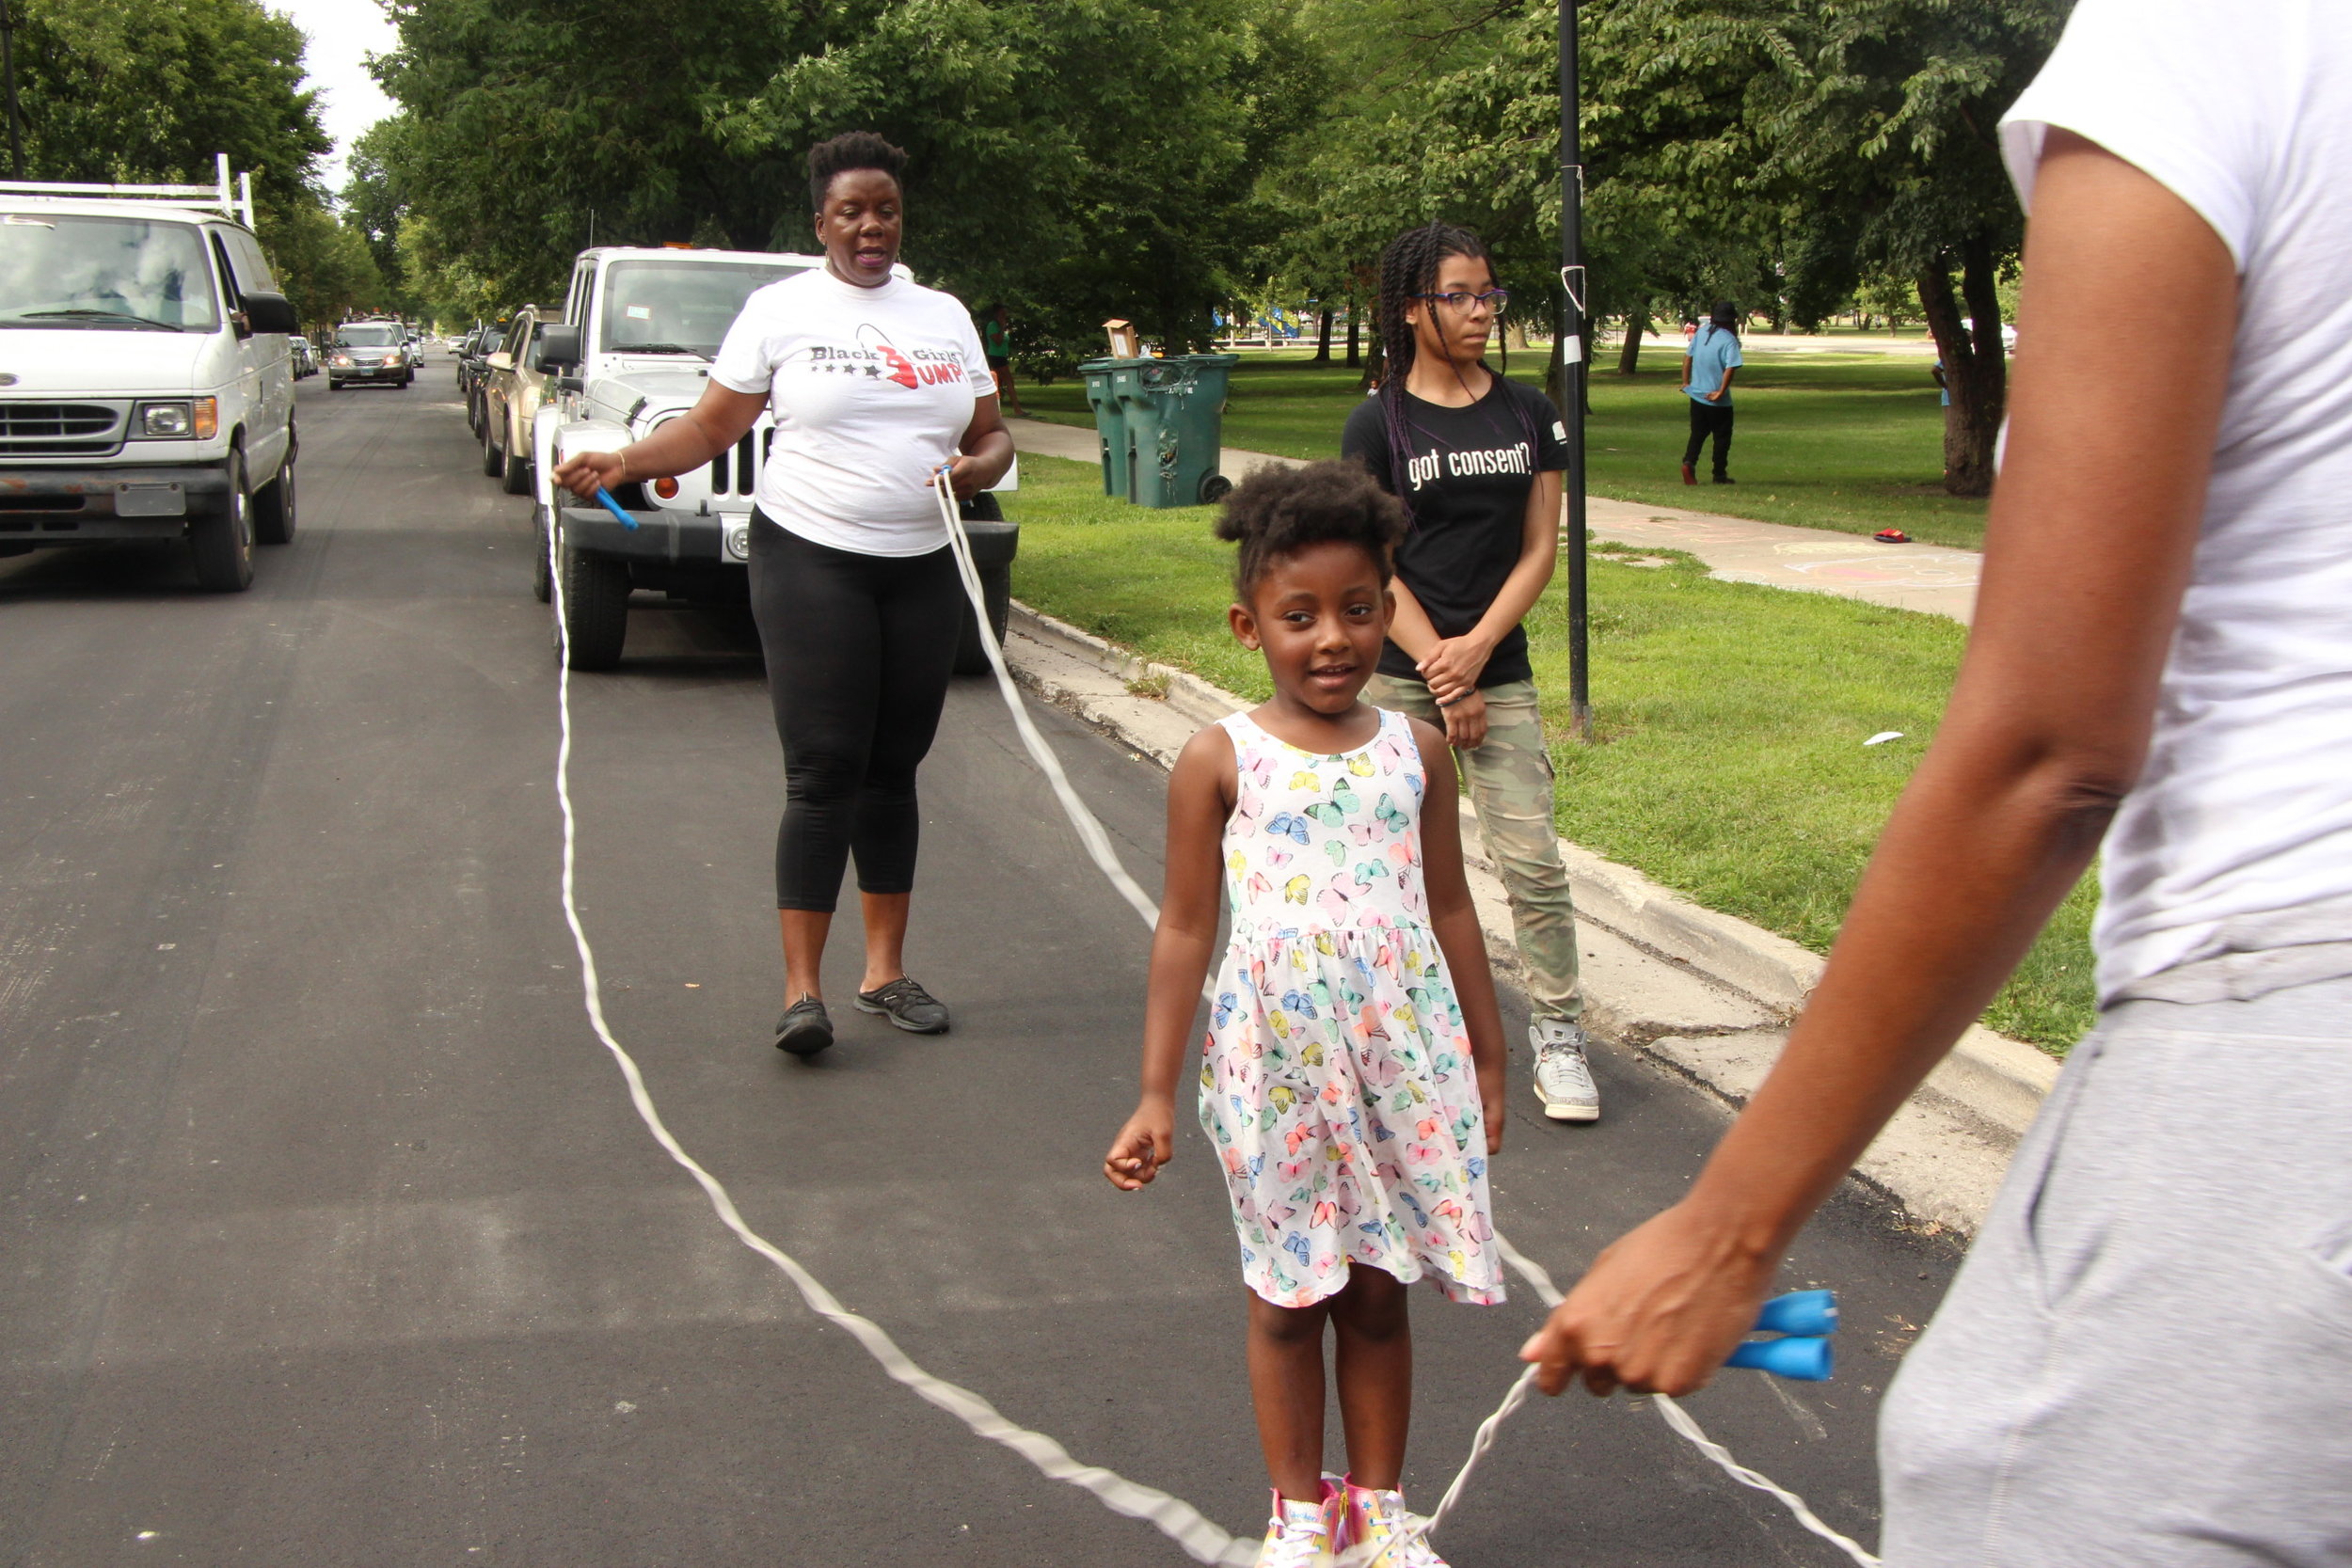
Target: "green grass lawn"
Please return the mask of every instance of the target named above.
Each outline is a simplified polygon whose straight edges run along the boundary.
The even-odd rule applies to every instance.
[[[1676,390],[1679,356],[1655,347],[1645,351],[1642,372],[1630,378],[1615,374],[1613,355],[1593,375],[1587,439],[1591,493],[1638,502],[1690,507],[1759,520],[1867,533],[1894,524],[1923,541],[1971,547],[1981,545],[1984,503],[1947,497],[1942,490],[1942,414],[1926,358],[1889,354],[1755,352],[1734,384],[1739,418],[1730,467],[1737,485],[1684,487],[1677,467],[1688,427],[1688,401]],[[1235,371],[1222,436],[1228,446],[1306,458],[1336,455],[1341,428],[1359,399],[1358,373],[1340,365],[1316,367],[1303,351],[1246,352]],[[1021,388],[1031,413],[1063,422],[1092,426],[1081,384],[1075,377]],[[1513,377],[1540,382],[1544,355],[1525,350],[1512,356]]]
[[[1629,565],[1599,546],[1592,566],[1593,683],[1599,744],[1555,740],[1561,832],[1706,904],[1826,951],[1879,828],[1937,723],[1962,648],[1963,627],[1940,617],[1708,578],[1693,558],[1670,556],[1662,568]],[[1025,603],[1252,698],[1269,694],[1263,664],[1226,631],[1232,550],[1211,537],[1208,510],[1150,511],[1103,498],[1093,466],[1032,455],[1012,506],[1024,528],[1014,590]],[[2000,1031],[2060,1052],[2089,1026],[2093,1009],[2088,933],[2094,895],[2088,885],[2074,894],[1985,1020]],[[1556,585],[1528,621],[1537,675],[1555,736],[1567,728],[1564,591]],[[1861,742],[1883,730],[1903,731],[1904,739],[1867,749]]]

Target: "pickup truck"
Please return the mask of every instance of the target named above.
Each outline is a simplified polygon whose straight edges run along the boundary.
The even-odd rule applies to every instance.
[[[296,529],[295,436],[290,338],[297,325],[252,231],[249,177],[232,187],[223,155],[216,188],[0,182],[0,321],[7,353],[0,370],[0,553],[127,540],[185,539],[200,588],[240,592],[254,579],[253,544],[286,544]]]
[[[533,593],[544,603],[552,599],[548,541],[555,536],[555,568],[564,573],[566,643],[573,670],[608,670],[618,664],[626,637],[629,595],[639,589],[707,603],[747,601],[750,517],[758,472],[773,442],[772,417],[766,411],[738,447],[691,475],[623,485],[613,496],[635,526],[626,526],[597,504],[581,502],[550,482],[563,454],[617,449],[688,410],[702,395],[714,354],[748,295],[758,287],[823,262],[819,256],[707,249],[599,247],[579,255],[561,318],[538,326],[535,356],[553,390],[535,414],[532,450],[535,484]],[[1008,620],[1018,525],[1006,520],[994,493],[966,499],[962,509],[995,635],[1001,640]],[[989,667],[976,619],[967,606],[958,658],[959,673],[983,673]]]

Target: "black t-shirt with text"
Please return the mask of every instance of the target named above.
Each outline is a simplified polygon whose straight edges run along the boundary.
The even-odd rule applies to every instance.
[[[1431,404],[1400,389],[1410,460],[1402,484],[1395,474],[1381,397],[1367,397],[1343,427],[1343,455],[1362,462],[1383,487],[1406,499],[1414,518],[1396,557],[1396,569],[1443,638],[1470,632],[1491,605],[1521,556],[1528,501],[1536,473],[1566,469],[1565,431],[1549,401],[1535,389],[1494,376],[1487,394],[1463,408]],[[1533,678],[1524,629],[1516,626],[1497,644],[1477,683],[1481,689]],[[1383,650],[1380,673],[1419,680],[1413,658],[1391,641]]]

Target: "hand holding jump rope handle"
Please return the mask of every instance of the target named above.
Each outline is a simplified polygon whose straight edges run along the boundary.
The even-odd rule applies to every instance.
[[[595,498],[626,530],[636,531],[640,526],[639,522],[625,509],[618,502],[603,485],[599,484],[596,489]]]
[[[1788,1293],[1764,1303],[1754,1330],[1784,1337],[1743,1343],[1724,1361],[1726,1367],[1757,1370],[1790,1380],[1827,1381],[1834,1370],[1833,1346],[1827,1336],[1835,1332],[1840,1320],[1833,1291],[1814,1290]]]

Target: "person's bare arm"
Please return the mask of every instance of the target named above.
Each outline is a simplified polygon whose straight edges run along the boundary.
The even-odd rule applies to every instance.
[[[1693,365],[1692,357],[1687,354],[1683,358],[1678,391],[1685,393],[1689,392]]]
[[[592,499],[597,488],[683,474],[711,461],[719,452],[732,448],[753,429],[769,400],[767,392],[744,393],[710,381],[694,405],[682,416],[664,422],[644,439],[628,444],[616,452],[596,451],[575,453],[555,469],[551,479],[584,499]]]
[[[1467,880],[1460,842],[1458,790],[1453,759],[1445,736],[1424,721],[1411,721],[1422,760],[1425,784],[1420,828],[1423,879],[1431,923],[1464,1015],[1486,1121],[1487,1154],[1501,1150],[1504,1121],[1504,1081],[1507,1053],[1492,974],[1482,931]]]
[[[1198,1001],[1214,952],[1220,913],[1223,831],[1234,799],[1236,763],[1231,737],[1221,726],[1211,726],[1184,745],[1170,773],[1168,790],[1166,873],[1161,908],[1151,952],[1145,1018],[1141,1092],[1137,1107],[1116,1135],[1104,1163],[1104,1175],[1114,1185],[1132,1192],[1150,1182],[1172,1155],[1175,1098]]]
[[[1716,388],[1706,395],[1708,402],[1720,402],[1727,395],[1740,366],[1724,366],[1720,383]]]
[[[999,483],[1009,469],[1014,459],[1014,443],[1003,421],[998,399],[993,393],[977,398],[971,421],[959,443],[961,454],[954,461],[949,480],[958,496],[968,497]]]
[[[2192,209],[2140,171],[2079,138],[2053,133],[2041,166],[2024,270],[2021,340],[2004,470],[1990,513],[1982,583],[1966,656],[1940,730],[1881,838],[1815,995],[1780,1060],[1681,1202],[1614,1243],[1523,1351],[1551,1393],[1578,1374],[1597,1393],[1617,1386],[1680,1393],[1703,1385],[1747,1327],[1789,1242],[1881,1128],[1989,1001],[2083,870],[2144,758],[2163,665],[2192,562],[2230,363],[2238,290],[2228,250]],[[2113,299],[2166,298],[2175,309],[2161,337],[2111,330]]]

